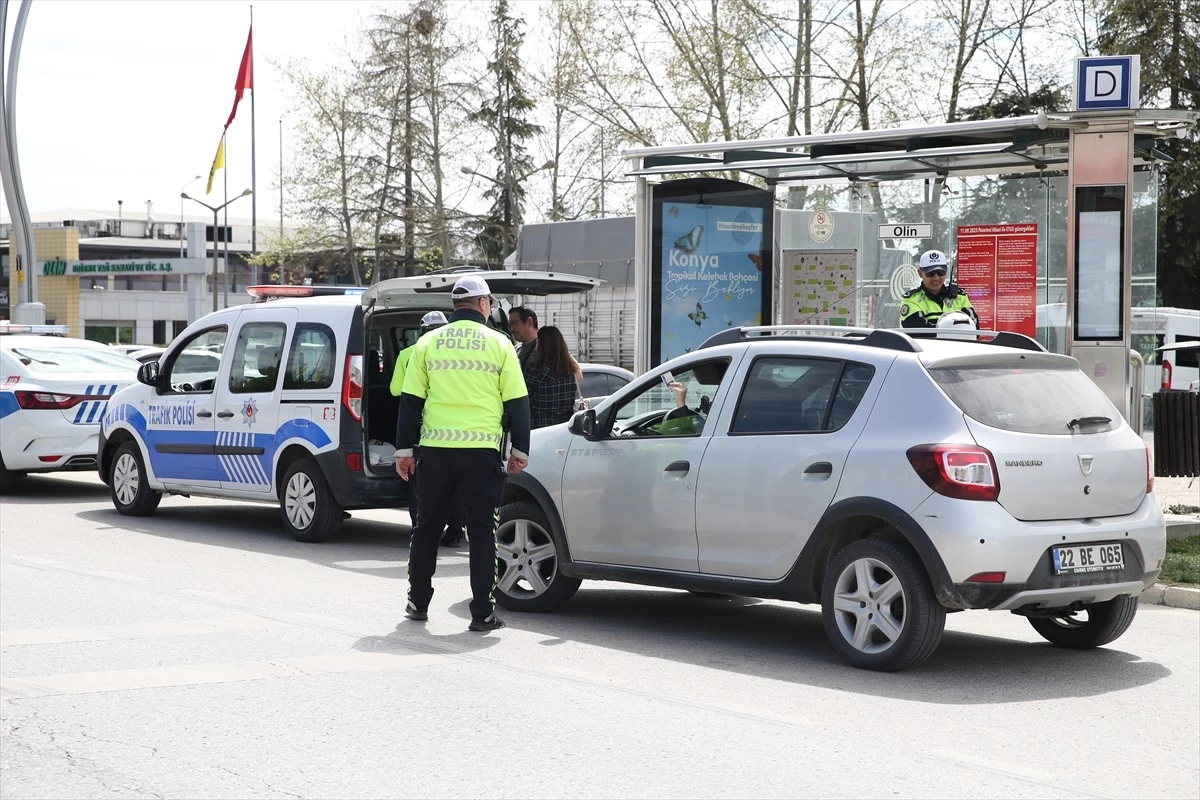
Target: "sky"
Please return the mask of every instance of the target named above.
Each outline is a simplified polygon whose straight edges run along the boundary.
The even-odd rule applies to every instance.
[[[26,199],[32,213],[71,207],[115,212],[121,199],[125,210],[143,214],[150,199],[155,219],[178,219],[181,187],[202,175],[185,190],[214,206],[225,202],[222,174],[218,171],[211,195],[205,196],[205,185],[223,127],[233,105],[235,81],[251,21],[251,4],[228,0],[35,0],[29,15],[19,63],[16,113],[18,153]],[[278,174],[282,115],[284,158],[288,160],[288,85],[273,64],[300,58],[323,64],[338,61],[343,42],[379,4],[346,0],[260,0],[253,4],[257,178],[257,213],[260,225],[279,220]],[[247,92],[228,131],[226,150],[229,198],[251,186],[251,97]],[[229,205],[230,217],[250,218],[251,198]],[[207,213],[199,204],[185,202],[188,215]],[[10,34],[18,3],[10,5]],[[487,2],[479,2],[479,14],[487,14]]]

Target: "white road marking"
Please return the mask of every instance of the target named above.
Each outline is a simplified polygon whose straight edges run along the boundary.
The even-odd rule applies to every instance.
[[[83,627],[0,631],[0,647],[6,647],[60,643],[149,638],[159,636],[201,634],[266,630],[288,624],[283,622],[253,615],[237,615],[224,617],[185,621],[169,621]]]
[[[190,665],[84,673],[0,679],[0,701],[41,697],[182,686],[279,678],[375,671],[443,664],[452,660],[445,656],[398,650],[378,652],[355,652],[346,654],[296,657],[271,660]]]
[[[333,562],[331,566],[354,570],[377,570],[403,568],[407,569],[408,563],[407,559],[398,561],[376,560],[368,560]],[[437,561],[440,566],[453,565],[469,565],[469,558],[465,556],[440,556]]]

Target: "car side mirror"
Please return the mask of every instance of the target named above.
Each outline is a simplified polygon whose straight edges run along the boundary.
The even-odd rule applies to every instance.
[[[594,409],[588,409],[577,413],[572,418],[569,425],[569,431],[573,434],[583,437],[588,440],[594,440],[596,429],[596,414]]]
[[[158,387],[160,375],[159,364],[156,360],[142,364],[139,368],[137,374],[137,379],[140,383],[154,387]]]

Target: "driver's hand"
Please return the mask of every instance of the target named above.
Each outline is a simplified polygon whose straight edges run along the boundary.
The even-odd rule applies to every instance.
[[[673,381],[667,385],[674,396],[675,407],[680,408],[686,406],[687,387],[678,381]]]

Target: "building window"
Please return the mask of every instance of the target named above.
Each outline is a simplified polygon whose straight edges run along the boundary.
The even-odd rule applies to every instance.
[[[96,321],[85,324],[83,338],[105,344],[134,344],[135,322],[112,322]]]
[[[153,320],[153,332],[152,336],[154,345],[165,345],[169,342],[166,333],[167,327],[167,320]]]
[[[172,322],[172,339],[179,336],[186,328],[188,324],[187,321],[176,320]]]

